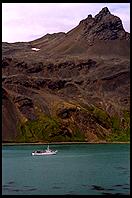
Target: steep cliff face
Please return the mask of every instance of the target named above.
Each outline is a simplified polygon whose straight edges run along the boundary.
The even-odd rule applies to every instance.
[[[108,8],[104,8],[94,17],[90,15],[79,23],[79,25],[67,33],[62,32],[53,34],[48,34],[41,38],[30,42],[6,43],[2,43],[2,84],[3,88],[2,109],[2,135],[3,141],[31,142],[42,141],[86,141],[90,142],[103,141],[111,141],[116,140],[121,141],[125,141],[129,140],[129,128],[130,122],[129,115],[130,93],[130,34],[125,31],[121,21],[118,17],[111,14]],[[31,49],[36,47],[39,51],[35,51]]]
[[[17,127],[18,122],[19,124],[19,119],[18,115],[17,110],[8,93],[3,89],[2,90],[2,132],[3,130],[2,136],[2,140],[6,142],[10,141],[14,141],[16,138],[18,134]]]

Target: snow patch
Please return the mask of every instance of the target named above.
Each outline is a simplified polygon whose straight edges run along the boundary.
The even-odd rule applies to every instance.
[[[32,48],[32,50],[37,51],[41,50],[37,48]]]

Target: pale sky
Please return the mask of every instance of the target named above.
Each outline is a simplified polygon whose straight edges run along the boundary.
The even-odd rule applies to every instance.
[[[81,20],[87,18],[88,14],[92,14],[93,18],[103,7],[108,7],[111,13],[112,14],[118,16],[122,21],[124,28],[127,32],[130,32],[130,3],[2,3],[2,41],[5,42],[31,41],[41,37],[48,33],[67,32],[77,26]]]

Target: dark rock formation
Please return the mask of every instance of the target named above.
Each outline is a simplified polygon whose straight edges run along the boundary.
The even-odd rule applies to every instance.
[[[94,17],[96,18],[92,18],[92,16],[87,16],[89,17],[82,21],[84,26],[84,34],[87,38],[90,43],[97,39],[102,40],[107,40],[124,39],[129,40],[130,38],[130,37],[125,31],[123,27],[122,22],[119,17],[115,16],[111,14],[107,7],[105,7]]]
[[[108,15],[112,15],[111,14],[108,8],[106,7],[104,7],[95,17],[96,22],[100,22],[104,16]]]
[[[37,73],[43,70],[43,63],[39,62],[41,63],[39,63],[36,65],[26,70],[27,73]]]
[[[65,80],[57,80],[59,81],[51,82],[48,84],[48,88],[53,90],[60,89],[64,88],[64,86],[66,82]]]

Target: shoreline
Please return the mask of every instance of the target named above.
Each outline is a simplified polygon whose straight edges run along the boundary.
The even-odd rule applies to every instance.
[[[51,143],[43,142],[39,142],[35,143],[35,142],[30,143],[32,142],[26,143],[15,143],[11,142],[13,143],[2,143],[2,146],[7,145],[11,146],[18,145],[46,145],[50,144],[48,145],[57,144],[63,144],[61,145],[66,144],[130,144],[130,142],[49,142]]]

